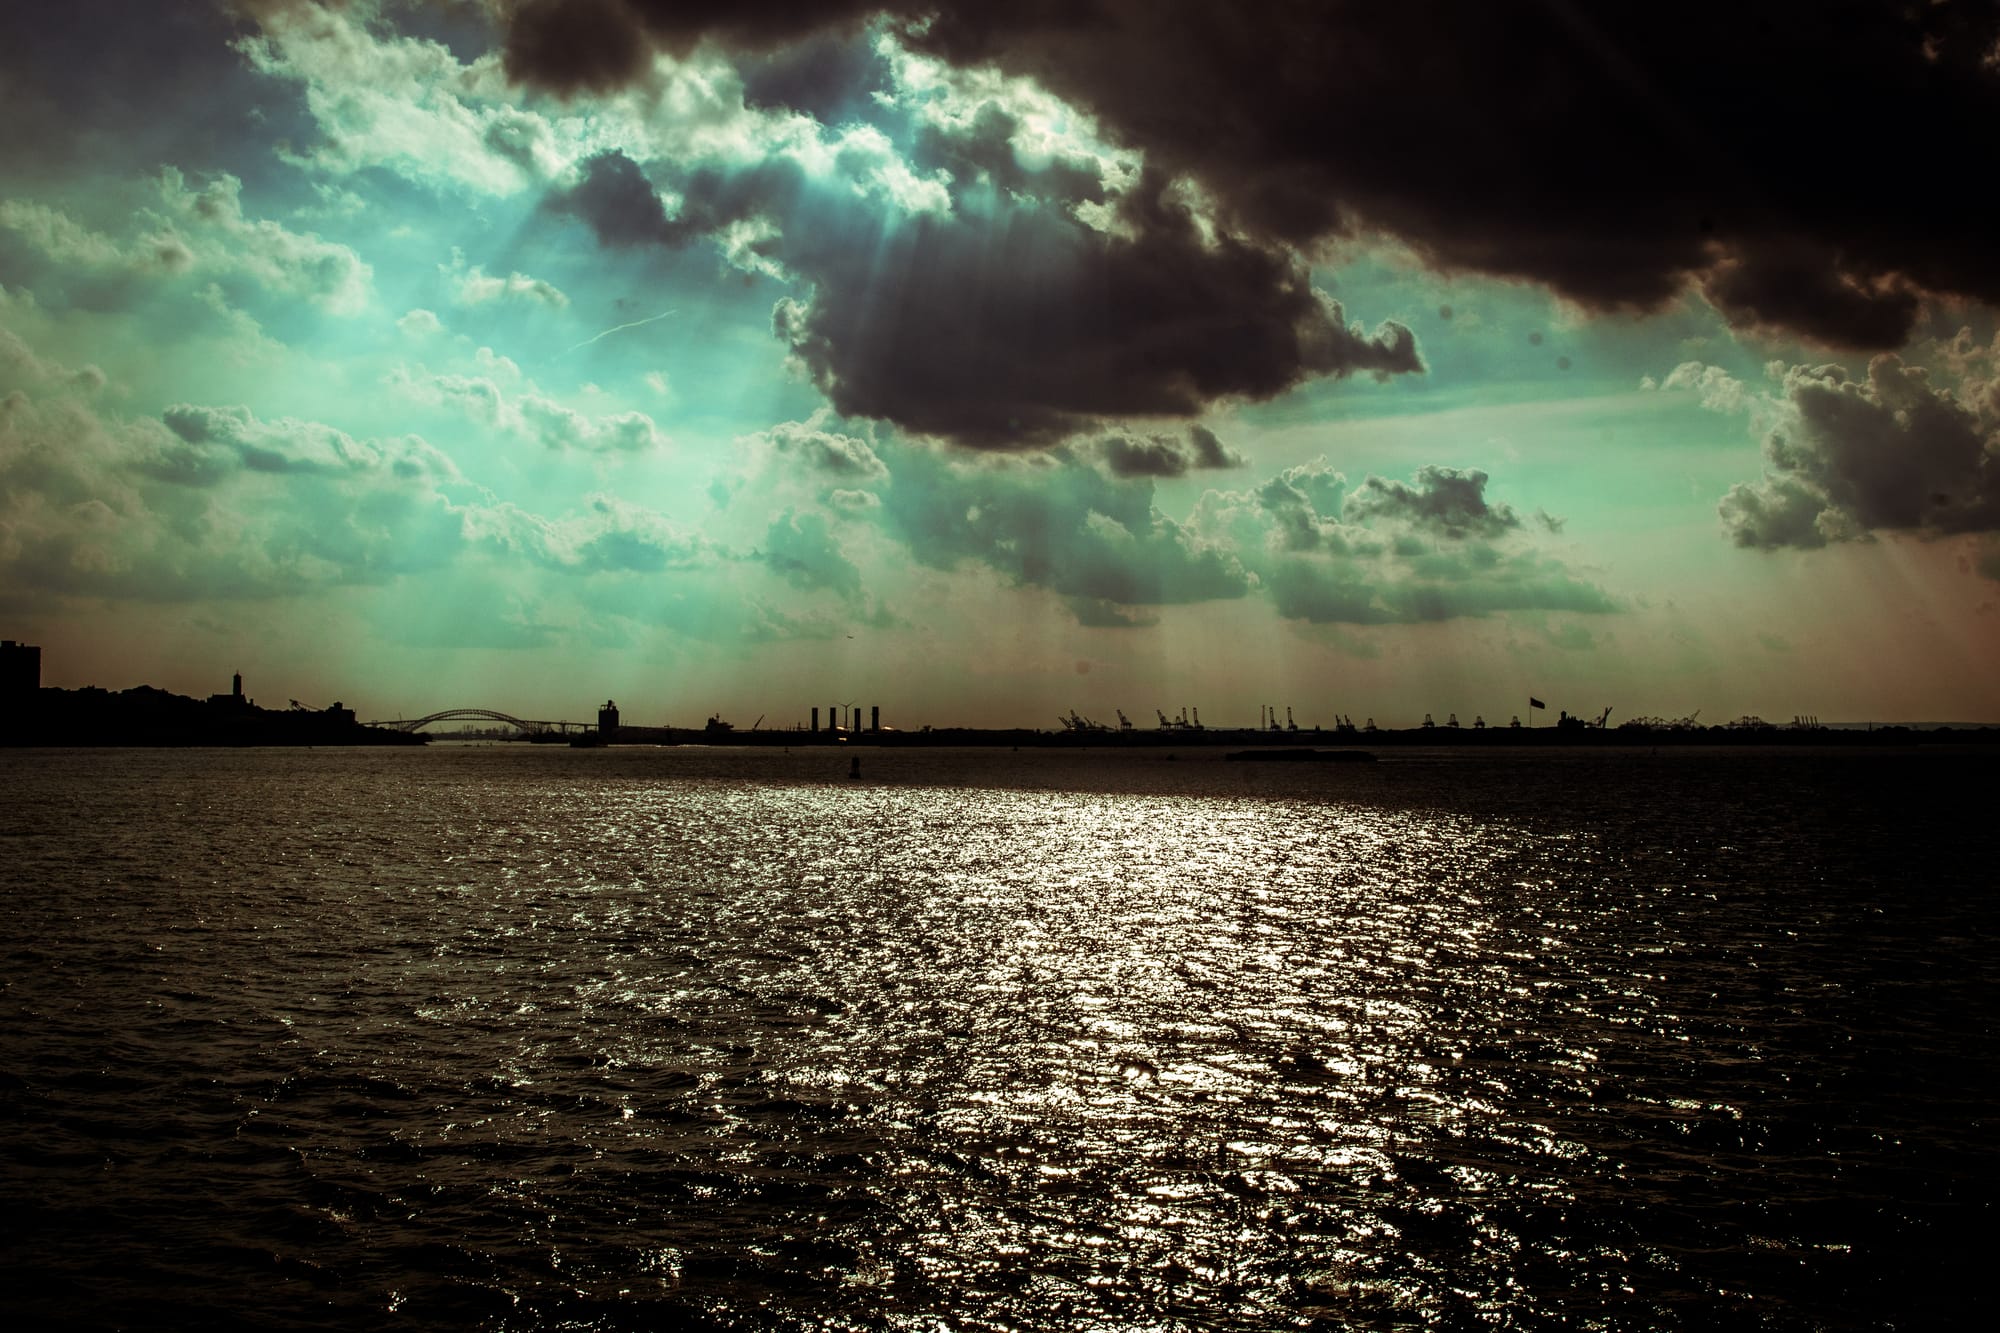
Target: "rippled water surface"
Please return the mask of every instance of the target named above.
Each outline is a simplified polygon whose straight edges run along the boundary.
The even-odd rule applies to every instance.
[[[0,1173],[7,1209],[0,1309],[14,1326],[867,1329],[1936,1327],[1980,1320],[1999,1178],[1990,756],[1964,753],[1389,754],[1375,767],[1243,766],[1202,753],[868,751],[861,783],[833,751],[491,748],[373,751],[0,753]]]

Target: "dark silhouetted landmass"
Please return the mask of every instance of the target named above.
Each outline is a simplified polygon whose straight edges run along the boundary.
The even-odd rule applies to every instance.
[[[294,706],[283,710],[260,708],[242,696],[239,685],[236,693],[200,700],[144,685],[114,693],[94,686],[73,690],[45,688],[17,697],[0,726],[0,743],[13,746],[242,746],[409,745],[426,743],[424,735],[359,724],[354,711],[337,703],[321,710]]]
[[[812,747],[986,747],[1084,749],[1189,749],[1255,746],[1261,751],[1297,752],[1309,760],[1317,747],[1431,747],[1467,749],[1589,747],[1633,749],[1673,746],[1772,746],[1830,748],[2000,744],[2000,727],[1920,729],[1901,725],[1859,729],[1826,727],[1734,726],[1656,730],[1593,726],[1516,728],[1301,729],[1295,732],[1223,727],[1076,731],[934,727],[917,730],[729,730],[620,724],[609,745],[702,745]],[[575,744],[572,737],[551,733],[522,739]]]

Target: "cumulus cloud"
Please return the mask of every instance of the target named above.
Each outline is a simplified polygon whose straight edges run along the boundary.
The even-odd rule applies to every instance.
[[[0,329],[0,580],[43,597],[92,596],[155,602],[283,596],[415,576],[513,578],[535,571],[594,581],[580,597],[642,619],[659,613],[660,597],[625,605],[600,582],[717,570],[727,557],[714,543],[627,499],[596,494],[577,510],[550,517],[499,502],[464,476],[449,457],[417,435],[361,437],[318,421],[262,416],[244,406],[177,402],[155,415],[122,416],[104,406],[105,377],[94,367],[71,368],[38,353],[13,332]],[[777,632],[763,611],[717,615],[689,612],[690,622],[734,634],[754,619],[759,636]]]
[[[786,422],[775,426],[763,433],[762,440],[776,454],[795,460],[811,472],[836,481],[850,483],[881,480],[887,477],[887,469],[868,441],[825,428],[816,420],[805,422]]]
[[[16,335],[4,327],[0,327],[0,391],[31,385],[52,385],[69,388],[86,395],[102,390],[108,382],[106,374],[94,364],[73,368],[43,357]],[[4,311],[8,303],[4,287],[0,289],[0,311]]]
[[[160,188],[165,211],[174,226],[167,240],[186,234],[200,262],[249,274],[268,290],[302,297],[339,314],[355,314],[365,307],[371,291],[372,271],[348,246],[328,242],[311,233],[294,233],[272,220],[247,218],[242,209],[240,180],[224,172],[199,187],[190,186],[180,172],[170,167],[162,173]],[[156,248],[163,240],[157,236],[150,241]]]
[[[1069,452],[1009,460],[953,460],[921,446],[896,449],[876,522],[920,563],[943,570],[974,563],[995,570],[1019,585],[1045,588],[1069,598],[1131,606],[1155,606],[1242,597],[1252,585],[1239,560],[1226,549],[1157,511],[1149,482],[1118,482]]]
[[[1157,434],[1142,436],[1117,431],[1096,441],[1096,449],[1113,475],[1121,477],[1180,477],[1195,469],[1226,469],[1244,466],[1246,461],[1241,455],[1226,447],[1214,433],[1205,427],[1197,425],[1189,429],[1185,442],[1170,436]]]
[[[397,326],[405,335],[415,339],[422,339],[434,336],[445,331],[442,322],[434,312],[424,308],[413,308],[397,320]]]
[[[1886,353],[1871,360],[1865,378],[1856,381],[1839,366],[1800,366],[1784,374],[1785,414],[1765,438],[1766,474],[1760,481],[1733,486],[1718,507],[1727,531],[1738,545],[1755,549],[1810,548],[1889,531],[1931,537],[2000,531],[2000,416],[1991,411],[1979,376],[1967,376],[1964,399],[1932,383],[1930,373]]]
[[[561,309],[569,304],[568,297],[552,283],[514,271],[503,277],[487,274],[481,265],[464,266],[461,258],[455,256],[454,263],[440,268],[450,282],[455,302],[462,306],[475,306],[504,301],[524,301],[554,309]]]
[[[891,439],[870,450],[877,467],[851,486],[820,490],[817,501],[854,531],[872,530],[927,568],[991,570],[1013,584],[1058,595],[1079,624],[1094,628],[1137,628],[1157,623],[1162,607],[1249,597],[1265,597],[1281,617],[1319,623],[1394,624],[1525,611],[1605,612],[1616,608],[1611,596],[1545,549],[1512,509],[1485,498],[1486,474],[1441,467],[1423,468],[1411,484],[1369,479],[1356,488],[1321,458],[1243,490],[1208,491],[1188,518],[1176,519],[1159,509],[1152,475],[1119,476],[1107,467],[1095,443],[1020,456],[963,454]],[[830,527],[807,524],[808,510],[794,504],[782,513],[763,543],[767,563],[800,586],[835,587],[855,595]],[[789,447],[771,450],[766,468],[811,463],[813,431],[793,429]]]
[[[106,302],[123,299],[135,285],[170,281],[186,276],[251,288],[273,296],[302,300],[336,315],[354,315],[365,309],[372,294],[373,270],[349,247],[289,229],[273,220],[249,217],[243,210],[240,180],[224,172],[197,186],[179,170],[168,166],[149,182],[157,205],[134,211],[120,236],[96,231],[56,208],[28,200],[0,199],[0,233],[9,233],[61,274],[96,284]]]
[[[923,169],[946,171],[961,190],[982,185],[1012,195],[1072,204],[1102,204],[1110,195],[1103,162],[1096,155],[1062,149],[1030,155],[1024,151],[1025,127],[1019,114],[996,99],[976,100],[968,114],[956,118],[933,111],[919,124],[912,152],[913,161]]]
[[[391,384],[418,401],[455,408],[479,424],[554,451],[605,454],[640,454],[664,449],[670,442],[649,415],[636,411],[591,415],[572,409],[538,392],[509,361],[481,349],[488,375],[462,375],[402,367],[390,376]],[[501,386],[496,376],[524,385],[518,392]]]
[[[1537,546],[1511,508],[1486,501],[1484,472],[1436,466],[1421,467],[1412,483],[1370,477],[1354,487],[1323,458],[1285,471],[1251,490],[1207,493],[1190,522],[1195,531],[1236,551],[1280,616],[1312,623],[1368,625],[1422,622],[1521,611],[1609,612],[1617,608],[1609,594]]]
[[[462,550],[462,511],[449,494],[460,482],[449,461],[415,436],[361,441],[319,424],[285,419],[265,421],[240,407],[175,406],[160,417],[119,418],[88,403],[72,386],[51,382],[39,391],[16,389],[0,400],[0,566],[10,584],[47,596],[79,595],[156,601],[271,596],[344,585],[380,583],[398,575],[441,568]]]
[[[285,418],[270,422],[260,421],[247,407],[169,406],[160,419],[177,439],[197,451],[229,456],[236,465],[254,472],[338,474],[387,473],[406,478],[430,476],[444,481],[457,479],[457,470],[447,457],[415,436],[385,441],[361,441],[326,425]]]
[[[343,174],[378,166],[429,185],[496,195],[511,194],[555,174],[569,154],[564,145],[575,136],[538,113],[506,104],[497,70],[462,64],[442,42],[382,31],[370,21],[373,6],[327,6],[276,0],[237,0],[256,19],[257,31],[236,41],[236,48],[252,70],[300,88],[322,139],[295,156],[298,163],[316,171]]]
[[[1488,477],[1486,472],[1425,465],[1418,470],[1414,485],[1371,476],[1345,502],[1345,515],[1351,519],[1394,519],[1434,534],[1455,540],[1471,537],[1494,538],[1521,527],[1520,519],[1509,505],[1489,505],[1484,493]]]
[[[1701,406],[1710,411],[1733,413],[1747,410],[1752,405],[1752,395],[1743,383],[1722,368],[1697,361],[1688,361],[1677,365],[1663,380],[1655,381],[1650,375],[1642,381],[1641,387],[1648,390],[1689,391],[1695,393]]]
[[[657,512],[613,496],[600,494],[589,497],[583,510],[552,519],[506,504],[487,507],[467,516],[468,538],[486,547],[522,556],[542,567],[569,574],[651,574],[698,569],[714,565],[721,556],[716,547],[704,537],[676,525]]]
[[[860,569],[842,551],[826,518],[820,513],[787,511],[775,518],[765,535],[758,558],[795,588],[808,591],[830,590],[849,598],[859,598],[862,589]]]
[[[1894,346],[1908,337],[1920,290],[2000,300],[2000,262],[1984,226],[1981,134],[2000,110],[1990,54],[2000,45],[2000,14],[1961,5],[1852,4],[1832,23],[1812,0],[1773,0],[1750,22],[1723,0],[1680,7],[1669,23],[1648,7],[1497,6],[1471,10],[1440,0],[1381,6],[1217,7],[1194,0],[1101,0],[1083,10],[942,0],[735,5],[634,0],[538,0],[514,10],[505,60],[512,77],[562,91],[611,88],[639,77],[656,49],[685,54],[701,44],[765,54],[853,28],[868,12],[884,12],[905,44],[962,69],[989,68],[1031,80],[1098,119],[1108,136],[1143,152],[1150,167],[1199,182],[1227,229],[1254,242],[1310,247],[1334,239],[1386,232],[1438,266],[1537,281],[1588,307],[1653,309],[1694,288],[1739,323],[1867,349]],[[1889,162],[1902,182],[1921,182],[1925,208],[1867,176]],[[1843,133],[1758,137],[1745,126],[1840,125]],[[1857,88],[1896,117],[1853,115]]]

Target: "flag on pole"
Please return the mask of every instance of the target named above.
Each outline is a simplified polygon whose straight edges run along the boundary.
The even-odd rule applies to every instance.
[[[1533,709],[1546,709],[1546,704],[1542,701],[1531,696],[1530,701],[1530,707]]]

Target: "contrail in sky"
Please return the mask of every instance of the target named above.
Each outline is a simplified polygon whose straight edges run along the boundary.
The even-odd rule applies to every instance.
[[[574,351],[596,342],[609,335],[655,322],[677,313],[677,308],[663,312],[660,314],[609,328],[567,349],[564,354]]]

